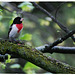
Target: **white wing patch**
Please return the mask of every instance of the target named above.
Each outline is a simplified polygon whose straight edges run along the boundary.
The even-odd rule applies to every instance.
[[[9,38],[13,37],[13,38],[17,37],[18,32],[17,34],[18,29],[15,24],[12,26],[12,29],[9,34]]]

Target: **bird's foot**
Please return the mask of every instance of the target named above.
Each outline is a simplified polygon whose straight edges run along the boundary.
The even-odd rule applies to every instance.
[[[19,45],[24,45],[24,42],[20,40],[13,39],[8,41]]]

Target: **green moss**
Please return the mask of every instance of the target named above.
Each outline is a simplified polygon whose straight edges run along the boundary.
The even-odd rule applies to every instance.
[[[44,56],[42,52],[38,51],[37,50],[32,48],[31,46],[27,45],[23,46],[11,43],[7,41],[4,42],[3,40],[1,43],[0,41],[0,53],[2,54],[9,53],[9,54],[13,53],[19,56],[24,59],[29,61],[38,66],[46,70],[51,72],[62,73],[75,73],[75,68],[72,67],[68,65],[56,60],[51,58],[46,58],[48,57]]]

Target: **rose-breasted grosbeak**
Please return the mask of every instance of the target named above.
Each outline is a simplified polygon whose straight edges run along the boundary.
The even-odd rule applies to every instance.
[[[16,38],[18,38],[23,28],[23,23],[22,25],[23,18],[19,17],[16,17],[10,27],[8,33],[9,41],[16,41],[15,37]]]

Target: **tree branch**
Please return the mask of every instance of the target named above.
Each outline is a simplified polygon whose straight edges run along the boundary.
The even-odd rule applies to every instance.
[[[50,45],[46,44],[45,45],[38,47],[36,47],[34,48],[44,53],[57,53],[70,54],[75,54],[75,47],[65,47],[59,46],[55,46],[51,49],[47,49],[47,47]]]
[[[72,31],[71,31],[66,35],[64,37],[60,38],[51,44],[49,45],[44,46],[46,47],[40,48],[43,46],[39,47],[36,47],[36,48],[45,53],[45,52],[54,53],[54,52],[59,53],[64,53],[69,54],[67,53],[74,54],[75,54],[75,47],[71,48],[73,47],[67,47],[63,48],[65,47],[59,47],[55,45],[59,45],[57,44],[61,43],[68,38],[72,36],[75,32],[75,30],[74,30]],[[54,47],[55,46],[57,47]]]
[[[33,5],[39,9],[50,17],[54,22],[58,24],[61,29],[67,33],[69,33],[69,29],[65,26],[62,24],[57,20],[46,10],[40,6],[36,3],[35,2],[31,2]],[[75,43],[75,37],[72,35],[71,37]]]
[[[12,11],[0,5],[1,8],[6,10],[12,13]]]
[[[6,54],[7,53],[15,55],[20,57],[21,58],[22,58],[40,67],[50,72],[55,73],[75,73],[75,68],[74,68],[67,64],[61,62],[50,57],[47,57],[43,55],[40,51],[36,51],[38,50],[31,48],[33,47],[27,46],[22,46],[11,43],[7,41],[0,41],[0,54]]]
[[[60,43],[61,43],[65,40],[72,36],[75,32],[75,30],[71,31],[66,35],[64,37],[60,38],[51,44],[47,47],[46,46],[46,50],[48,50],[55,46],[56,46]]]
[[[61,6],[67,2],[63,2],[65,3],[62,3],[58,6],[57,6],[55,14],[55,20],[57,17],[57,13]]]

